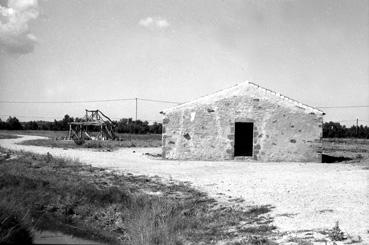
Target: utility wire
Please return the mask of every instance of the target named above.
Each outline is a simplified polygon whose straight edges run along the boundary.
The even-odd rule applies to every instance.
[[[28,118],[36,118],[51,119],[56,119],[60,118],[63,119],[59,116],[48,116],[30,115],[14,115],[4,114],[0,114],[0,117],[11,117]],[[161,121],[160,119],[154,120],[156,119],[137,119],[143,121],[155,122]],[[111,119],[118,120],[131,118],[133,117],[120,117],[122,118],[116,117],[110,117]],[[34,119],[36,120],[38,119]]]
[[[92,100],[66,101],[0,101],[0,103],[17,104],[68,104],[83,103],[87,103],[106,102],[127,101],[134,101],[137,99],[143,101],[155,102],[160,103],[180,104],[182,102],[176,102],[163,100],[159,100],[140,98],[119,98],[115,99],[108,99],[96,100]]]
[[[1,114],[0,116],[5,117],[16,117],[31,118],[35,118],[35,117],[39,118],[52,119],[56,118],[58,117],[46,116],[41,116],[33,115],[35,116],[19,115],[13,115]]]
[[[135,100],[134,98],[132,99],[111,99],[101,100],[97,100],[71,101],[0,101],[0,103],[5,103],[22,104],[58,104],[77,103],[88,103],[103,102],[107,102],[122,101],[126,101]]]
[[[182,102],[169,101],[165,100],[148,99],[144,98],[119,98],[115,99],[111,99],[91,100],[82,100],[60,101],[4,101],[0,101],[0,103],[17,104],[67,104],[86,103],[107,102],[129,101],[135,101],[136,99],[142,101],[161,103],[172,104],[181,104]],[[369,105],[344,105],[342,106],[318,106],[318,108],[325,109],[331,109],[350,108],[368,108],[369,106]]]
[[[181,104],[182,102],[165,101],[161,100],[145,99],[142,98],[137,98],[138,100],[152,102],[166,103],[173,104]]]

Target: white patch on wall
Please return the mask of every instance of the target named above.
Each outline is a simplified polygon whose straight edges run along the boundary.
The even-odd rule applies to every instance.
[[[195,118],[196,112],[191,112],[191,120],[190,118],[191,122],[193,122]]]

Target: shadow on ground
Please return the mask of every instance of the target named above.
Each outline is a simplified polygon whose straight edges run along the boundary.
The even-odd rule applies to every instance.
[[[353,160],[352,158],[340,156],[336,157],[338,156],[333,156],[325,154],[322,154],[322,163],[334,163],[348,161]]]

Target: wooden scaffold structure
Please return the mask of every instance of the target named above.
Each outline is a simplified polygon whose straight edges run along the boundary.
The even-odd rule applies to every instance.
[[[115,123],[107,116],[99,110],[89,110],[85,109],[86,113],[83,121],[75,122],[70,122],[69,127],[68,140],[74,140],[76,144],[81,145],[87,140],[113,140],[117,138],[114,133]],[[93,128],[99,128],[97,136],[93,136],[89,133],[89,129]]]

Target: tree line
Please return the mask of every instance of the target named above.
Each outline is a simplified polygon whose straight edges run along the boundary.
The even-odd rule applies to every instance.
[[[331,121],[323,124],[323,137],[326,138],[364,138],[369,139],[369,127],[361,125],[357,127],[357,126],[346,127],[345,125],[341,125],[340,123]]]
[[[59,120],[49,121],[33,121],[21,122],[15,117],[10,117],[5,121],[0,120],[0,129],[7,130],[41,130],[64,131],[69,130],[69,122],[79,122],[84,120],[78,117],[74,118],[69,116],[70,115],[65,115],[63,119]],[[124,133],[147,134],[161,134],[162,130],[162,124],[155,122],[150,125],[148,121],[144,121],[138,120],[136,121],[131,118],[124,118],[118,121],[113,121],[115,127],[115,131],[119,133]],[[91,127],[90,131],[99,130],[96,126],[96,128]]]
[[[0,129],[13,130],[43,130],[64,131],[69,130],[69,123],[83,121],[83,118],[73,118],[66,114],[62,120],[54,120],[53,122],[47,121],[35,121],[21,122],[15,117],[10,117],[5,121],[0,120]],[[369,138],[369,127],[361,125],[357,127],[355,126],[347,127],[337,122],[330,121],[323,124],[323,138]],[[130,118],[124,118],[118,121],[113,121],[115,125],[115,131],[119,133],[151,134],[161,134],[162,130],[162,124],[155,122],[149,125],[148,121],[143,121],[139,120],[135,121]]]

